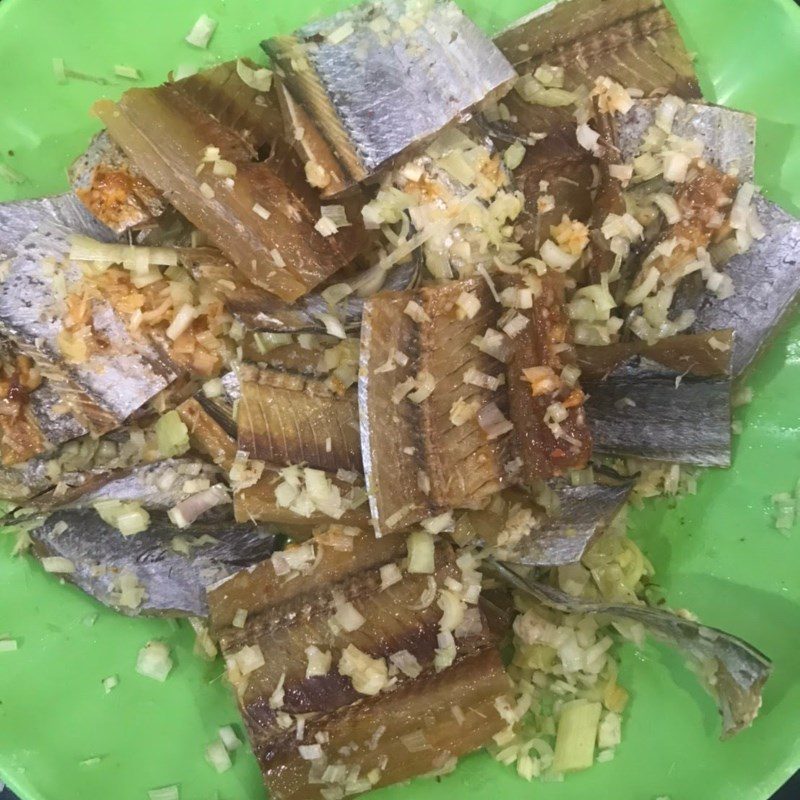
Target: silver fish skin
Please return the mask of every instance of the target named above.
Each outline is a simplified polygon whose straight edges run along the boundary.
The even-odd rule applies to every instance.
[[[581,486],[559,486],[555,490],[559,500],[559,510],[531,529],[528,535],[512,548],[496,548],[493,552],[494,557],[503,561],[531,567],[564,565],[579,562],[590,543],[600,535],[626,503],[632,488],[632,482],[628,481],[615,486],[596,484]]]
[[[582,377],[582,387],[587,396],[585,407],[592,432],[595,451],[602,454],[626,456],[704,466],[730,467],[731,461],[731,377],[685,375],[642,356],[634,356],[617,367],[603,379]]]
[[[707,666],[714,665],[714,684],[705,686],[717,702],[722,719],[722,739],[729,738],[750,725],[756,716],[761,705],[761,691],[772,670],[771,661],[753,646],[733,635],[688,619],[662,609],[623,603],[595,603],[571,596],[543,582],[536,581],[521,569],[496,561],[493,566],[502,579],[513,587],[532,596],[546,606],[567,613],[601,614],[628,619],[641,623],[655,638],[675,648],[684,654],[707,674]]]
[[[800,292],[800,221],[757,192],[752,204],[767,233],[763,239],[753,241],[747,252],[733,256],[726,264],[725,270],[733,282],[734,295],[722,300],[706,292],[696,306],[696,319],[691,330],[700,331],[733,328],[736,332],[732,358],[732,374],[737,377],[750,367],[765,346],[774,330],[781,324],[793,307]]]
[[[207,617],[206,587],[242,569],[270,557],[280,541],[271,527],[234,523],[228,507],[226,513],[208,521],[200,521],[183,530],[176,528],[163,513],[154,513],[147,531],[127,537],[105,522],[91,509],[72,509],[56,511],[39,527],[29,532],[37,556],[61,556],[73,562],[76,571],[63,576],[91,596],[125,615]],[[141,604],[134,608],[120,605],[118,580],[121,575],[131,575],[146,592]],[[177,552],[172,545],[176,536],[189,544],[189,555]]]
[[[271,38],[261,44],[286,74],[284,79],[295,97],[306,107],[353,179],[363,181],[411,147],[425,142],[453,121],[461,119],[488,97],[504,95],[517,75],[511,65],[492,42],[449,0],[438,0],[416,11],[402,0],[363,3],[302,27],[291,36]],[[352,26],[352,32],[337,42],[342,26]],[[304,60],[301,69],[293,69],[291,61]],[[383,19],[387,22],[384,30],[375,30]]]
[[[32,224],[25,238],[7,242],[14,252],[0,286],[0,332],[12,341],[20,351],[32,357],[67,405],[92,432],[99,435],[120,425],[124,420],[172,382],[178,376],[175,367],[151,342],[131,336],[122,320],[107,303],[96,301],[92,321],[94,329],[112,345],[109,351],[92,353],[84,364],[65,364],[59,350],[59,338],[64,299],[54,296],[52,275],[55,263],[65,261],[69,252],[69,237],[74,233],[96,233],[96,223],[85,210],[78,210],[79,223],[70,227],[50,221],[51,211],[74,213],[76,201],[54,206],[50,200],[43,200],[47,213]],[[78,267],[67,262],[63,268],[67,289],[80,284],[83,275]],[[5,214],[19,224],[18,216],[24,209],[10,209],[6,206],[0,214],[0,228]]]
[[[720,106],[696,102],[688,102],[677,110],[672,123],[672,133],[685,139],[699,139],[704,143],[703,159],[721,171],[727,173],[735,170],[741,181],[752,181],[754,176],[756,124],[755,115]],[[657,99],[636,100],[628,113],[615,118],[615,126],[619,149],[624,163],[630,163],[639,151],[642,139],[649,127],[655,123],[656,111],[663,100]]]

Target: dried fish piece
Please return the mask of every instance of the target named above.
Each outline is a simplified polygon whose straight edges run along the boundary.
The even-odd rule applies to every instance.
[[[37,229],[11,244],[16,254],[10,261],[5,278],[0,286],[0,330],[22,353],[31,357],[63,402],[88,430],[97,436],[117,426],[178,377],[173,364],[145,337],[132,337],[123,321],[106,301],[99,297],[87,304],[85,310],[92,332],[92,346],[79,363],[67,363],[62,347],[68,294],[79,292],[84,285],[84,276],[79,266],[67,261],[70,237],[75,231],[45,220],[55,208],[49,201],[43,201],[45,212]],[[0,211],[0,227],[4,219],[13,219],[23,210],[6,207]],[[85,223],[89,212],[78,211],[76,223]],[[88,229],[96,232],[97,223],[90,219]],[[54,283],[56,276],[61,280],[62,290]]]
[[[366,243],[359,217],[351,213],[353,224],[326,238],[314,228],[320,217],[319,195],[308,184],[297,156],[276,135],[276,118],[254,102],[259,93],[240,80],[233,63],[214,68],[219,72],[204,79],[215,91],[181,81],[148,89],[129,89],[118,103],[99,101],[93,109],[107,125],[110,134],[149,181],[168,197],[173,206],[233,260],[239,270],[253,283],[290,303],[315,287],[355,257]],[[233,85],[238,102],[230,103],[233,114],[219,112],[220,101]],[[252,128],[238,127],[248,114],[257,114]],[[214,169],[221,162],[232,166]],[[249,96],[252,105],[242,102]]]
[[[188,430],[190,443],[194,450],[210,459],[216,465],[229,472],[233,464],[238,449],[235,434],[235,426],[232,435],[230,430],[219,421],[213,410],[216,404],[205,402],[206,398],[202,395],[186,400],[176,409]]]
[[[578,363],[582,371],[582,384],[587,394],[586,411],[592,428],[595,450],[601,453],[641,457],[664,461],[709,466],[731,466],[731,375],[730,362],[734,339],[731,330],[708,334],[675,336],[650,345],[640,342],[621,343],[604,347],[585,347],[578,350]]]
[[[569,384],[561,378],[563,368],[575,359],[570,347],[565,349],[569,326],[564,304],[564,281],[561,275],[549,275],[542,279],[542,292],[534,299],[531,310],[520,312],[529,318],[529,324],[513,341],[513,348],[508,367],[508,389],[510,416],[514,426],[519,454],[523,462],[521,478],[527,483],[565,473],[566,468],[584,468],[591,454],[592,440],[583,407],[584,395],[577,383]]]
[[[328,382],[304,376],[246,365],[239,372],[242,396],[237,408],[238,443],[240,448],[259,460],[282,466],[303,463],[315,468],[334,472],[338,469],[362,471],[356,390],[335,391]]]
[[[269,790],[275,797],[319,797],[324,783],[312,778],[332,763],[346,764],[344,776],[356,767],[376,775],[364,788],[389,783],[447,765],[459,754],[476,748],[503,726],[493,702],[509,687],[493,645],[495,639],[479,606],[472,609],[476,625],[456,633],[454,663],[435,672],[444,612],[435,597],[463,575],[452,548],[442,540],[436,544],[431,574],[414,574],[398,569],[406,549],[405,536],[392,535],[375,540],[370,532],[353,532],[348,550],[331,545],[332,540],[321,535],[210,588],[211,632],[219,638],[244,719]],[[366,686],[360,673],[346,670],[344,661],[355,654],[375,666],[375,680]],[[403,743],[424,717],[427,740],[419,753]],[[449,709],[453,702],[478,710],[457,725]],[[381,574],[386,566],[394,566],[398,578],[385,586]],[[243,629],[232,623],[240,609],[247,612]],[[324,762],[313,764],[303,758],[326,754]],[[390,658],[401,668],[386,668]],[[487,671],[476,681],[479,669]]]
[[[515,76],[512,67],[483,33],[449,0],[410,6],[400,0],[364,3],[307,25],[290,35],[272,38],[261,44],[285,74],[284,83],[324,136],[349,180],[363,181],[413,146],[421,144],[489,98],[502,96]],[[332,176],[316,161],[309,161],[307,169],[320,171],[315,183],[323,189],[340,186],[339,174]]]
[[[478,349],[472,341],[496,326],[502,311],[482,277],[435,287],[426,287],[415,292],[381,293],[367,301],[362,324],[359,400],[363,460],[372,514],[380,531],[393,531],[453,507],[475,507],[507,483],[505,466],[511,459],[512,437],[505,433],[491,439],[481,426],[477,412],[493,403],[502,415],[507,409],[507,399],[496,390],[505,382],[504,363]],[[472,318],[459,319],[457,300],[463,293],[476,295],[479,306]],[[457,426],[451,420],[451,410],[458,403],[473,406],[475,413]],[[418,322],[404,311],[412,300],[423,310]]]
[[[103,521],[93,509],[75,508],[55,512],[40,526],[30,531],[35,554],[40,557],[55,556],[66,558],[74,564],[75,570],[64,577],[95,599],[127,615],[204,616],[208,614],[206,587],[234,572],[269,557],[275,549],[278,539],[272,529],[250,524],[236,524],[227,516],[219,514],[212,520],[198,522],[181,531],[162,513],[154,513],[147,530],[132,536],[123,536],[119,530]]]
[[[765,230],[764,238],[753,241],[747,252],[733,256],[726,264],[725,269],[733,284],[734,294],[722,300],[708,293],[696,303],[696,317],[692,330],[706,332],[730,327],[736,331],[731,366],[732,374],[737,377],[752,364],[767,342],[771,334],[791,310],[800,290],[800,270],[797,265],[800,251],[800,221],[757,192],[752,205]]]
[[[152,223],[165,212],[167,204],[160,192],[147,181],[130,162],[122,151],[110,138],[107,131],[102,131],[93,137],[86,151],[69,167],[68,174],[74,193],[97,220],[106,225],[118,235],[130,229]]]
[[[624,618],[640,623],[657,639],[679,650],[698,667],[705,686],[717,702],[723,723],[722,739],[729,738],[750,725],[756,716],[761,705],[761,690],[771,672],[771,661],[751,645],[732,635],[662,609],[619,603],[610,604],[587,601],[569,595],[544,583],[535,580],[509,565],[495,563],[494,567],[502,578],[515,588],[532,596],[545,605],[565,613],[601,614]]]

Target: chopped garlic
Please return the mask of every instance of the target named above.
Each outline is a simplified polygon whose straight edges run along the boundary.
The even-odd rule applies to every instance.
[[[354,689],[361,694],[372,696],[378,694],[389,682],[387,664],[383,658],[373,658],[350,643],[342,653],[338,666],[338,670],[341,674],[351,678]]]
[[[454,402],[450,409],[449,416],[450,422],[457,427],[464,424],[475,416],[480,406],[480,401],[476,400],[468,401],[458,398]]]

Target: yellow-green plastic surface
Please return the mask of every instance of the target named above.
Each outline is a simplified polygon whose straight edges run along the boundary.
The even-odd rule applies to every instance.
[[[696,496],[675,502],[656,502],[634,517],[638,540],[655,565],[671,605],[691,608],[710,624],[734,631],[770,654],[776,665],[757,724],[732,741],[721,743],[714,705],[674,655],[650,644],[640,652],[624,647],[622,678],[633,694],[624,722],[624,740],[614,760],[557,783],[527,784],[482,753],[465,759],[454,774],[439,781],[423,780],[379,792],[383,800],[445,800],[453,797],[558,800],[655,800],[763,800],[800,766],[800,528],[786,537],[772,527],[770,494],[792,490],[800,474],[800,321],[796,318],[777,337],[749,380],[756,400],[738,413],[745,427],[736,442],[733,468],[705,473]],[[25,800],[147,800],[147,789],[178,783],[182,800],[258,800],[264,793],[254,758],[247,749],[237,751],[233,770],[218,776],[202,757],[220,725],[238,722],[234,702],[220,678],[221,664],[207,665],[192,656],[192,633],[167,622],[123,618],[43,573],[33,559],[9,557],[11,542],[0,536],[0,634],[18,639],[19,651],[0,654],[0,777]],[[116,63],[138,67],[145,83],[158,83],[179,64],[206,65],[241,54],[260,58],[258,41],[347,4],[333,0],[1,0],[0,5],[0,159],[28,179],[15,187],[0,181],[0,201],[65,191],[65,168],[99,126],[87,113],[93,99],[117,96],[132,83],[113,76]],[[796,213],[800,208],[800,12],[790,0],[667,0],[693,53],[707,98],[758,114],[757,178],[769,196]],[[494,31],[541,4],[541,0],[470,0],[464,6],[485,29]],[[176,667],[163,685],[134,673],[137,649],[154,637],[171,645]],[[182,39],[202,12],[220,22],[207,52],[191,48]],[[51,59],[63,58],[68,68],[110,80],[108,85],[73,81],[57,86]],[[119,687],[106,695],[100,681],[117,674]]]

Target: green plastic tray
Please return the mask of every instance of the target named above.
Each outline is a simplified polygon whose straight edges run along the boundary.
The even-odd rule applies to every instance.
[[[710,624],[735,631],[774,658],[775,674],[765,690],[763,710],[754,727],[730,742],[718,742],[719,723],[712,703],[675,656],[656,646],[624,650],[622,678],[632,694],[616,759],[561,782],[529,785],[482,753],[465,759],[454,774],[439,781],[423,780],[379,792],[383,800],[443,800],[454,797],[559,800],[610,798],[617,800],[763,800],[800,766],[800,529],[785,537],[772,527],[769,495],[792,489],[800,474],[800,320],[795,320],[775,341],[750,378],[756,400],[738,413],[745,430],[737,439],[733,469],[704,474],[697,495],[677,502],[658,501],[634,517],[638,539],[655,565],[672,605],[691,608]],[[0,540],[0,632],[19,639],[19,651],[0,654],[0,777],[25,800],[146,800],[148,788],[178,783],[182,800],[256,800],[264,795],[255,760],[246,749],[236,752],[234,769],[219,776],[203,761],[203,750],[220,725],[238,722],[234,701],[220,679],[221,665],[207,666],[193,657],[191,632],[164,621],[129,620],[104,609],[70,586],[61,586],[29,558],[10,559],[8,537]],[[4,0],[0,5],[0,159],[28,178],[18,187],[0,183],[0,201],[64,191],[66,166],[82,149],[98,123],[87,115],[90,103],[101,95],[116,97],[130,84],[112,75],[115,63],[138,67],[146,83],[158,83],[180,63],[201,65],[243,54],[259,58],[258,42],[267,35],[290,30],[313,16],[337,10],[344,2],[237,0]],[[769,196],[795,212],[800,210],[800,12],[789,0],[674,0],[669,3],[693,52],[706,97],[759,115],[757,176]],[[163,686],[134,673],[137,649],[153,637],[170,643],[177,666]],[[464,5],[480,24],[493,31],[542,3],[517,0],[474,0]],[[208,52],[192,49],[182,39],[202,12],[220,21]],[[51,58],[63,58],[69,68],[109,78],[110,85],[76,82],[56,85]],[[119,687],[106,696],[100,681],[118,674]],[[92,766],[79,762],[97,756],[102,760]]]

